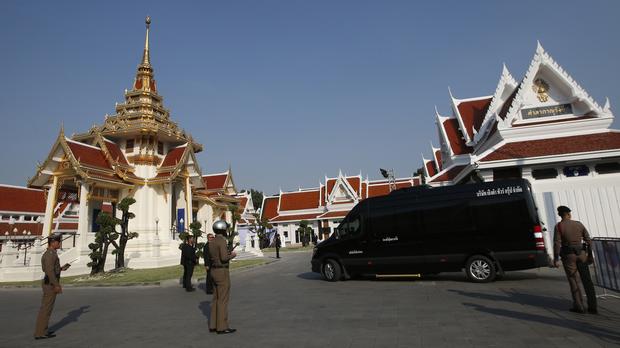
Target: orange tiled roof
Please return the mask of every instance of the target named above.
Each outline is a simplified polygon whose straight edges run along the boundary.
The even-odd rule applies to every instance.
[[[620,150],[620,133],[612,132],[601,133],[548,139],[535,140],[507,143],[483,158],[482,162],[511,159],[546,156],[606,150]]]
[[[268,197],[264,199],[262,210],[262,216],[267,219],[271,219],[278,215],[278,211],[277,213],[278,208],[279,198],[278,196],[274,197]]]
[[[103,168],[107,169],[112,170],[111,166],[106,159],[104,154],[101,149],[96,147],[78,142],[72,140],[68,140],[67,143],[74,157],[82,164],[87,165],[93,167]]]
[[[46,204],[44,192],[43,190],[31,189],[23,187],[19,187],[0,185],[0,211],[31,212],[44,213]]]
[[[458,104],[458,109],[466,131],[471,139],[474,135],[473,131],[474,129],[479,130],[485,115],[491,102],[492,98],[485,98],[483,99],[473,100],[469,101],[465,101]]]
[[[280,211],[294,210],[311,209],[319,207],[319,190],[318,190],[304,191],[298,192],[282,193],[280,200]]]
[[[223,174],[222,174],[203,175],[203,179],[206,189],[209,190],[224,189],[224,187],[226,180],[228,176],[228,172]]]

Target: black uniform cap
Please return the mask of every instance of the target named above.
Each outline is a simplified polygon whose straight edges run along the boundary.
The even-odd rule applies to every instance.
[[[62,240],[62,235],[57,233],[55,233],[48,236],[48,243],[55,241],[61,242]]]
[[[559,206],[558,205],[557,210],[559,216],[563,216],[566,213],[570,213],[571,211],[571,209],[566,206]]]

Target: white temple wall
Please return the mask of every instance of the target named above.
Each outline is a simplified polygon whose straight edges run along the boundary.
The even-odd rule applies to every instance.
[[[539,215],[547,230],[544,234],[547,250],[552,253],[553,226],[560,220],[555,208],[560,205],[567,205],[572,211],[573,219],[581,221],[586,227],[592,237],[620,237],[620,173],[608,174],[597,174],[592,166],[589,176],[577,177],[566,177],[561,174],[556,179],[536,180],[530,179],[536,203],[539,210]]]

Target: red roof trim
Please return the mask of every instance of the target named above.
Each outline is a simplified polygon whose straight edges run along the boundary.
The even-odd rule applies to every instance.
[[[279,222],[294,221],[309,220],[316,219],[319,214],[315,213],[311,214],[307,214],[285,215],[280,215],[274,218],[270,219],[270,222]]]
[[[462,166],[456,166],[452,167],[436,178],[435,178],[430,182],[435,182],[450,181],[454,179],[460,173],[461,173],[464,168],[468,166],[465,165],[460,165]]]
[[[612,132],[594,134],[564,137],[551,139],[545,139],[526,141],[507,143],[483,158],[481,161],[486,162],[492,161],[558,155],[599,151],[612,150],[620,150],[620,133]]]

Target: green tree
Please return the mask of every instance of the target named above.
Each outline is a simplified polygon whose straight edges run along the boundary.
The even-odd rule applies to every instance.
[[[179,245],[179,249],[181,249],[183,244],[185,243],[190,235],[194,236],[194,241],[196,244],[196,256],[200,259],[203,255],[204,242],[198,242],[198,240],[202,235],[202,224],[197,221],[193,221],[189,226],[189,232],[185,231],[179,234],[179,238],[183,241]]]
[[[86,265],[91,268],[91,275],[93,275],[104,272],[105,264],[109,247],[113,240],[119,237],[115,230],[119,220],[106,213],[100,213],[97,218],[96,221],[100,228],[95,234],[95,241],[89,244],[88,246],[91,251],[89,255],[91,261]]]
[[[267,238],[266,232],[274,227],[270,224],[267,218],[263,217],[257,213],[253,213],[254,221],[250,224],[249,230],[257,234],[259,241],[259,246],[261,249],[266,246],[264,242]]]
[[[313,230],[311,226],[309,226],[309,222],[306,220],[301,220],[300,223],[299,228],[295,231],[299,233],[300,237],[302,240],[302,244],[303,246],[307,246],[312,239]]]
[[[228,206],[228,209],[231,213],[232,219],[232,223],[229,227],[227,232],[228,250],[233,251],[231,250],[239,244],[234,245],[234,239],[238,234],[236,230],[236,226],[238,222],[241,218],[239,211],[239,206],[232,204]]]
[[[121,268],[125,266],[125,261],[124,256],[127,243],[130,240],[138,237],[140,235],[136,232],[129,232],[128,228],[129,220],[135,218],[135,213],[129,212],[130,206],[137,201],[131,197],[126,197],[121,200],[117,207],[122,213],[121,220],[116,219],[121,228],[121,232],[118,234],[118,238],[111,239],[111,242],[115,249],[111,253],[116,255],[115,269]],[[120,239],[117,244],[116,239]]]
[[[257,210],[260,208],[263,200],[263,193],[260,191],[252,189],[250,189],[250,192],[253,204],[254,209]]]

